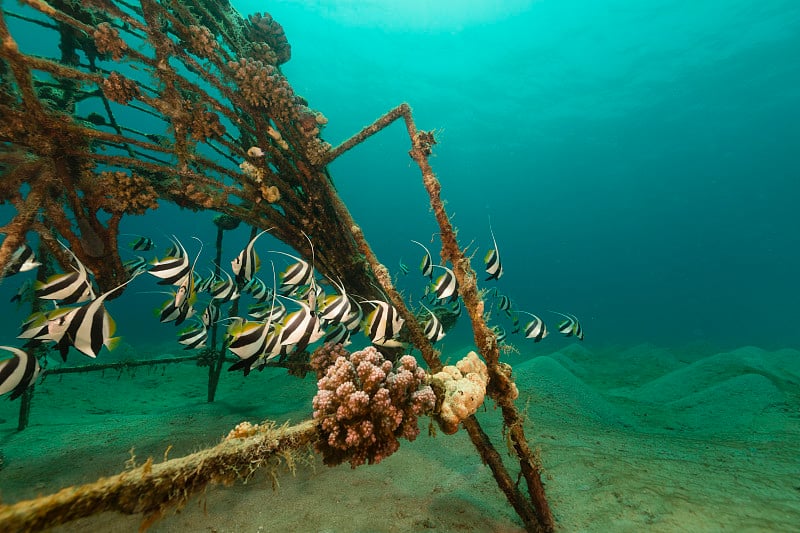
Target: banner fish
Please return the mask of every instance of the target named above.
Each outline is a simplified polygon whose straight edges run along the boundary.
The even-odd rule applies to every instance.
[[[241,284],[249,282],[260,267],[260,260],[254,249],[255,242],[263,234],[268,232],[274,228],[269,228],[260,232],[251,239],[246,246],[235,259],[231,261],[232,272],[233,270],[237,283]]]
[[[504,344],[507,338],[507,334],[505,330],[500,325],[496,325],[491,328],[494,332],[496,336],[497,341],[497,345]]]
[[[147,271],[152,275],[161,279],[157,283],[161,285],[181,285],[185,278],[190,275],[192,269],[186,250],[177,238],[173,235],[172,239],[175,246],[175,253],[171,255],[167,255],[160,261],[156,259],[151,262],[152,267]]]
[[[430,314],[430,319],[423,324],[423,332],[426,338],[433,343],[435,343],[442,339],[445,335],[443,327],[440,321],[434,313],[423,304],[420,305]]]
[[[547,336],[548,332],[545,324],[539,317],[531,313],[519,310],[519,313],[523,313],[532,317],[532,320],[524,326],[524,337],[534,339],[534,342],[538,342]]]
[[[34,287],[36,296],[41,299],[58,300],[67,305],[86,301],[95,297],[95,295],[88,277],[88,273],[84,265],[67,246],[59,242],[64,249],[72,256],[76,266],[73,267],[73,272],[58,274],[51,276],[44,282],[37,281]]]
[[[427,247],[426,247],[421,243],[412,239],[411,241],[417,244],[422,247],[425,253],[421,262],[420,267],[422,274],[432,280],[433,272],[433,266],[432,257]]]
[[[0,346],[0,349],[10,352],[13,356],[9,359],[0,361],[0,395],[11,392],[10,400],[13,400],[20,396],[37,378],[41,370],[37,358],[18,348],[7,346]]]
[[[76,308],[72,309],[66,314],[55,320],[48,323],[48,333],[40,338],[56,342],[64,361],[70,346],[94,359],[103,346],[113,350],[120,338],[112,338],[117,326],[104,307],[104,303],[107,297],[131,282],[135,278],[131,278],[118,286],[102,294],[88,303]]]
[[[291,313],[285,317],[280,326],[280,345],[285,346],[289,345],[294,346],[294,350],[298,351],[302,351],[310,344],[320,339],[324,334],[317,316],[306,303],[298,300],[292,300],[300,306],[299,310]]]
[[[367,300],[363,303],[373,304],[374,308],[365,318],[365,332],[372,342],[374,344],[386,346],[395,346],[400,344],[394,339],[399,333],[404,321],[395,308],[389,303],[379,300]]]
[[[350,332],[343,322],[339,322],[327,332],[324,338],[324,343],[342,344],[345,347],[351,344],[350,337]]]
[[[499,251],[495,237],[490,222],[490,232],[493,240],[494,248],[488,251],[484,259],[485,265],[485,269],[488,275],[485,281],[494,280],[498,280],[503,274],[503,269],[499,254]]]
[[[202,348],[206,346],[206,341],[208,337],[208,332],[206,326],[201,322],[195,326],[191,326],[180,331],[178,341],[181,344],[185,345],[186,350],[191,349]]]
[[[566,337],[574,336],[583,342],[584,334],[581,325],[577,318],[571,314],[566,314],[554,311],[550,312],[560,315],[566,319],[558,325],[559,332]]]
[[[283,294],[288,294],[292,292],[297,288],[303,285],[308,285],[312,284],[314,274],[312,266],[307,262],[297,257],[287,253],[279,251],[273,251],[273,253],[282,254],[295,260],[295,262],[287,267],[281,274],[281,284],[278,291]]]
[[[436,268],[440,268],[446,271],[434,282],[432,288],[438,300],[455,300],[458,296],[457,290],[458,288],[457,281],[452,270],[444,266],[434,265]]]
[[[250,294],[258,303],[262,303],[271,297],[272,291],[266,284],[266,283],[257,276],[253,276],[251,280],[245,284],[242,290],[247,294]]]
[[[343,322],[350,315],[352,307],[349,296],[347,294],[344,286],[341,282],[337,283],[331,280],[331,282],[339,292],[339,294],[325,297],[318,309],[319,318],[325,323],[330,324],[335,324]]]
[[[220,300],[220,304],[237,299],[240,295],[237,286],[230,275],[226,271],[221,270],[226,279],[215,282],[212,286],[210,293],[213,300]]]
[[[152,239],[144,236],[137,236],[139,237],[129,243],[130,248],[135,251],[149,251],[153,249],[155,245]]]
[[[27,244],[22,244],[11,256],[5,268],[0,277],[6,277],[14,275],[21,272],[29,271],[41,265],[41,263],[36,260],[35,255],[31,247]]]

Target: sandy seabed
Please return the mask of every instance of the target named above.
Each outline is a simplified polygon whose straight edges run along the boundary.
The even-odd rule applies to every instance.
[[[588,532],[800,532],[800,351],[787,349],[770,352],[751,346],[721,353],[666,349],[645,345],[592,353],[576,343],[546,356],[506,355],[521,392],[518,406],[527,412],[526,432],[533,446],[540,448],[548,495],[561,532]],[[215,403],[206,403],[206,369],[183,363],[128,371],[50,376],[36,387],[30,425],[24,432],[16,432],[18,402],[0,402],[0,446],[4,462],[0,475],[0,495],[7,504],[120,472],[133,453],[140,464],[150,455],[160,461],[169,445],[172,458],[215,444],[241,420],[300,421],[309,417],[315,384],[311,374],[301,381],[273,368],[248,376],[224,374]],[[419,438],[376,466],[326,468],[318,457],[302,454],[295,473],[279,472],[277,491],[265,472],[232,487],[215,486],[157,522],[150,531],[297,532],[522,531],[522,526],[465,434],[428,436],[426,417]],[[142,517],[104,513],[53,529],[62,532],[137,531]],[[477,416],[505,455],[498,412],[489,401]]]

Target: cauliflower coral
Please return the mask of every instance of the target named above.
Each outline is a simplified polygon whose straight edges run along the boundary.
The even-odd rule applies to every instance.
[[[411,355],[402,356],[396,366],[386,359],[372,346],[349,355],[340,345],[323,347],[328,357],[314,357],[319,362],[333,360],[318,382],[318,391],[313,401],[314,418],[319,420],[321,436],[316,447],[323,456],[325,464],[332,466],[348,461],[353,468],[366,463],[375,464],[398,450],[400,437],[413,441],[419,434],[417,416],[433,409],[436,399],[432,389],[424,384],[426,375]]]

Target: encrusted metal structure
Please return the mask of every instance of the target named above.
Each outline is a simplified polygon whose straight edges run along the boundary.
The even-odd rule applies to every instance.
[[[0,23],[0,202],[14,205],[15,215],[0,231],[6,235],[0,246],[0,272],[5,269],[13,252],[34,232],[65,269],[70,264],[56,240],[66,241],[105,291],[126,279],[118,249],[118,228],[123,216],[143,213],[164,201],[194,210],[215,210],[259,228],[275,227],[272,233],[308,259],[310,251],[304,233],[315,243],[315,267],[328,277],[339,277],[353,294],[389,299],[406,321],[405,337],[418,348],[432,373],[444,366],[417,322],[336,193],[325,165],[397,119],[405,122],[411,142],[410,155],[419,166],[442,235],[442,259],[451,262],[472,324],[476,344],[488,370],[487,394],[501,407],[505,434],[528,490],[516,482],[474,415],[461,423],[528,531],[551,531],[554,526],[542,485],[539,461],[527,443],[509,366],[500,363],[495,333],[484,322],[482,292],[478,289],[475,274],[458,243],[428,159],[436,142],[433,132],[417,130],[407,104],[400,105],[335,149],[319,138],[326,119],[293,90],[279,69],[292,55],[281,26],[266,13],[242,17],[224,0],[141,0],[133,3],[122,0],[20,0],[19,6],[2,5]],[[231,481],[223,466],[251,459],[252,448],[234,445],[209,452],[215,459],[196,466],[191,458],[171,460],[157,469],[148,464],[135,481],[128,475],[32,501],[0,507],[0,519],[19,527],[50,526],[107,509],[155,515],[214,481]],[[33,28],[60,53],[50,56],[19,48],[14,27]],[[177,486],[143,495],[135,506],[125,496],[145,489],[156,469]],[[305,423],[281,435],[303,435],[295,441],[304,445],[314,440],[315,426]],[[173,476],[187,464],[193,466],[185,476]],[[91,507],[76,506],[79,501],[92,501]],[[275,446],[294,446],[292,440]]]
[[[0,21],[0,188],[0,201],[13,204],[18,214],[0,230],[7,235],[0,247],[0,271],[30,231],[38,233],[43,243],[67,266],[66,258],[54,239],[66,241],[105,290],[125,280],[117,243],[120,218],[154,209],[161,200],[194,210],[209,209],[228,214],[256,227],[275,227],[272,234],[305,255],[309,252],[303,231],[314,239],[318,269],[327,275],[339,275],[363,294],[375,294],[363,264],[358,262],[356,248],[330,197],[335,193],[324,165],[329,146],[318,135],[327,120],[295,93],[279,69],[292,53],[281,26],[266,13],[243,18],[226,2],[144,0],[137,4],[110,1],[28,0],[17,10],[4,6]],[[61,53],[53,58],[22,51],[9,26],[24,25]]]

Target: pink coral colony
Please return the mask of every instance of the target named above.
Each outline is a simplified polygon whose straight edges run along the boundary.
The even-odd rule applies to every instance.
[[[371,346],[350,354],[339,345],[327,345],[317,350],[314,361],[319,376],[318,391],[313,400],[314,418],[320,421],[321,436],[316,447],[323,456],[325,464],[332,466],[348,461],[353,468],[366,463],[376,464],[399,449],[399,437],[412,441],[419,435],[417,416],[433,410],[436,400],[433,390],[425,382],[425,371],[418,366],[414,357],[407,355],[400,358],[396,367]]]

